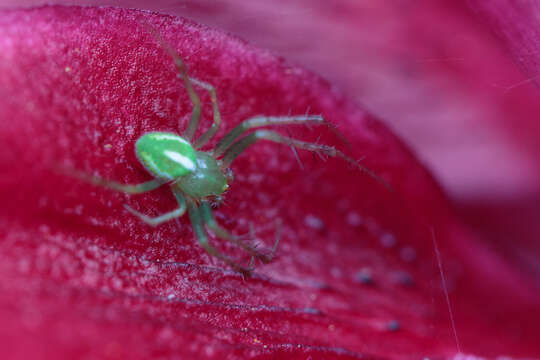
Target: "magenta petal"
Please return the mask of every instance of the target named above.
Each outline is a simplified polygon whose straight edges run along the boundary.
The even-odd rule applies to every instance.
[[[4,358],[217,358],[424,358],[451,358],[457,351],[435,259],[430,228],[435,230],[447,277],[461,347],[464,353],[491,356],[539,356],[536,334],[539,294],[496,254],[489,251],[456,221],[442,193],[424,169],[388,130],[317,76],[227,35],[181,19],[132,10],[105,8],[47,7],[37,9],[0,12],[0,137],[1,195],[0,222],[5,232],[0,233],[0,339]],[[138,182],[150,179],[133,156],[133,143],[142,132],[153,130],[182,131],[192,110],[185,92],[175,75],[171,59],[150,35],[144,23],[157,30],[186,59],[191,75],[216,85],[225,122],[219,136],[245,118],[258,114],[321,113],[348,137],[350,150],[329,129],[290,128],[290,135],[341,147],[393,185],[394,193],[339,160],[321,161],[301,152],[302,170],[289,149],[260,143],[234,163],[235,180],[218,215],[219,222],[236,233],[249,232],[249,223],[259,229],[257,236],[267,247],[273,242],[275,217],[283,219],[283,238],[278,258],[269,265],[259,266],[255,276],[247,280],[207,256],[195,242],[187,219],[151,229],[122,211],[125,202],[146,213],[158,214],[175,206],[166,189],[131,197],[90,186],[54,172],[60,166],[70,166],[123,182]],[[223,250],[240,257],[243,252],[216,241]],[[209,126],[208,96],[204,95],[205,106],[203,126]]]

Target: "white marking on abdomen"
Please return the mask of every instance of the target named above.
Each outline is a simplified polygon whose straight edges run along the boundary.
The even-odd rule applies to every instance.
[[[168,157],[171,160],[179,164],[180,164],[190,171],[195,171],[196,167],[193,161],[185,156],[182,155],[177,152],[166,150],[165,149],[164,154],[164,155]]]

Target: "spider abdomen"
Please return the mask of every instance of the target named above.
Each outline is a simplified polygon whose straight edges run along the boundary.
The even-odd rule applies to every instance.
[[[135,145],[136,156],[146,169],[155,177],[167,180],[172,180],[194,172],[197,167],[197,161],[195,151],[190,143],[180,136],[173,133],[161,132],[151,132],[145,134],[138,139]]]

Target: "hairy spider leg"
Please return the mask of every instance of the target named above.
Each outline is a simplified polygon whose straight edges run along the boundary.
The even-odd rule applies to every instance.
[[[183,80],[187,92],[193,107],[191,117],[188,126],[182,136],[190,143],[198,127],[201,114],[201,101],[193,86],[191,79],[188,75],[187,69],[183,61],[176,51],[172,48],[160,38],[158,38],[161,44],[173,59],[178,73],[178,77]]]
[[[161,36],[155,29],[146,24],[146,28],[152,36],[172,58],[178,71],[177,77],[183,80],[185,87],[193,107],[190,121],[182,137],[191,143],[191,141],[198,127],[201,113],[201,102],[198,95],[193,88],[192,81],[188,74],[187,69],[181,57]]]
[[[147,24],[146,28],[154,38],[171,57],[175,64],[178,73],[177,76],[183,80],[185,87],[193,107],[189,124],[182,136],[185,139],[190,142],[197,131],[201,114],[201,102],[199,97],[193,87],[193,82],[211,92],[211,97],[214,109],[214,123],[217,116],[220,122],[219,110],[216,117],[215,111],[217,107],[217,97],[215,95],[215,90],[213,93],[210,89],[212,86],[194,78],[190,78],[186,67],[180,55],[171,47],[169,43],[165,41],[157,31]]]
[[[147,224],[154,227],[160,224],[182,216],[185,214],[187,208],[185,199],[183,195],[179,189],[176,189],[174,185],[171,185],[171,189],[178,203],[178,208],[174,210],[161,215],[156,217],[150,217],[135,210],[128,205],[124,205],[124,208],[132,214],[136,216],[141,220]]]
[[[193,83],[209,92],[213,110],[213,125],[194,143],[194,148],[197,149],[205,145],[215,134],[218,130],[221,122],[221,115],[219,109],[216,90],[212,85],[198,79],[188,76],[188,71],[183,61],[176,51],[173,50],[168,44],[164,44],[164,40],[158,39],[162,44],[173,59],[177,69],[179,78],[183,80],[191,102],[192,102],[193,108],[190,121],[183,135],[185,139],[191,142],[198,127],[201,114],[201,102],[199,97],[193,87]]]
[[[207,228],[218,237],[227,241],[231,242],[240,247],[253,256],[259,259],[265,263],[269,263],[272,259],[279,243],[280,237],[280,233],[278,230],[278,235],[274,245],[270,254],[265,254],[259,251],[254,247],[249,245],[242,241],[241,241],[239,237],[233,235],[218,224],[213,216],[210,204],[206,201],[202,201],[200,205],[200,211]]]
[[[240,136],[246,131],[253,128],[274,125],[308,124],[310,123],[317,124],[331,124],[324,120],[322,116],[318,115],[303,115],[299,116],[256,116],[242,122],[234,128],[221,139],[216,146],[213,152],[213,156],[217,158],[223,154],[237,139]]]
[[[274,131],[268,130],[258,130],[245,136],[232,145],[225,153],[222,162],[222,168],[228,168],[237,156],[243,152],[251,145],[260,140],[267,140],[272,142],[279,143],[313,152],[319,154],[323,154],[329,156],[342,158],[386,187],[391,190],[393,189],[383,180],[370,170],[360,164],[355,160],[347,156],[340,151],[331,146],[305,142],[299,140],[284,136]]]
[[[232,259],[227,256],[223,254],[209,243],[206,231],[204,227],[204,223],[202,214],[195,201],[187,197],[187,204],[189,217],[192,225],[193,230],[197,239],[199,243],[207,252],[209,254],[223,261],[237,271],[241,272],[247,275],[251,274],[253,267],[244,267],[239,264]]]
[[[195,149],[198,149],[205,145],[215,134],[218,130],[220,126],[221,122],[221,115],[219,109],[217,96],[216,89],[210,84],[202,81],[195,78],[190,78],[191,82],[201,87],[209,92],[213,110],[213,122],[212,126],[195,141],[194,146]]]
[[[138,184],[124,184],[111,180],[107,180],[97,176],[93,176],[83,172],[77,170],[71,169],[61,169],[61,171],[69,175],[94,185],[103,187],[115,190],[121,192],[129,194],[139,194],[152,191],[165,184],[163,180],[159,179],[155,179],[145,182]]]

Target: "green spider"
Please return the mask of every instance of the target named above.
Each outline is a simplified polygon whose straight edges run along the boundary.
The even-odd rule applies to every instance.
[[[200,245],[211,255],[223,261],[237,271],[249,275],[253,269],[252,265],[245,267],[221,252],[209,243],[206,228],[217,237],[235,244],[250,254],[252,259],[257,258],[266,263],[271,262],[279,241],[279,231],[272,251],[268,255],[244,242],[239,237],[232,234],[217,223],[212,212],[212,203],[226,191],[233,177],[230,168],[233,161],[251,145],[261,139],[333,157],[341,157],[376,179],[381,181],[378,177],[351,158],[330,146],[300,141],[267,129],[259,129],[244,136],[249,129],[273,125],[310,124],[328,124],[320,115],[280,116],[256,116],[242,122],[220,139],[215,147],[209,151],[199,151],[216,133],[220,127],[221,117],[215,88],[210,84],[188,76],[187,70],[181,58],[172,48],[165,46],[166,50],[173,58],[178,74],[183,81],[193,107],[190,121],[187,128],[181,136],[170,132],[152,132],[144,134],[136,140],[135,151],[137,158],[154,179],[140,184],[123,184],[75,171],[70,174],[90,183],[129,194],[139,194],[151,191],[163,185],[169,186],[178,203],[178,208],[157,217],[149,217],[125,205],[125,209],[148,225],[155,226],[182,216],[188,212],[194,233]],[[193,86],[195,84],[209,92],[213,110],[213,125],[196,140],[194,136],[198,128],[201,111],[201,101]]]

